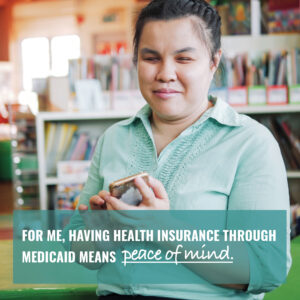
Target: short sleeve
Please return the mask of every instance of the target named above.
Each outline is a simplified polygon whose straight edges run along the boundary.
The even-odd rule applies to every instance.
[[[89,201],[90,197],[98,193],[102,189],[103,185],[103,178],[100,177],[100,173],[99,171],[103,144],[104,136],[102,136],[98,142],[92,159],[88,177],[87,181],[80,195],[80,199],[77,208],[80,204],[84,204],[89,206]],[[68,234],[69,230],[75,230],[84,229],[85,225],[77,209],[76,210],[70,220],[69,224],[64,228],[62,234],[66,241],[64,245],[65,249],[70,250],[71,246],[68,240]]]
[[[285,258],[287,267],[287,273],[291,265],[290,248],[289,196],[286,172],[278,144],[270,132],[263,126],[257,125],[256,131],[252,130],[249,135],[247,142],[240,146],[242,149],[233,185],[229,196],[228,207],[229,210],[282,210],[286,211],[287,220],[286,225],[286,242],[287,240],[286,252],[275,248],[266,243],[264,247],[247,244],[250,272],[250,280],[247,292],[257,294],[270,291],[282,284],[285,278],[280,277],[276,271],[276,263]],[[271,259],[264,259],[267,252]]]

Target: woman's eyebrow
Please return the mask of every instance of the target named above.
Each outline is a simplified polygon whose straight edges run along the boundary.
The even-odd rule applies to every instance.
[[[150,54],[159,55],[159,52],[151,49],[149,48],[145,48],[141,49],[141,54]]]
[[[187,47],[180,49],[173,52],[173,54],[179,54],[185,52],[192,52],[196,51],[196,48],[190,47]],[[159,52],[155,50],[148,48],[145,48],[141,49],[141,54],[148,54],[159,55]]]
[[[195,52],[196,50],[196,48],[191,47],[188,47],[184,48],[174,51],[174,54],[177,54],[185,52]]]

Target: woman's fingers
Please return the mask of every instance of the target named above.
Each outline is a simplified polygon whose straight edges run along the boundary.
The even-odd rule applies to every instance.
[[[135,178],[134,182],[136,186],[140,192],[142,196],[143,200],[143,202],[150,203],[154,200],[154,196],[155,197],[153,192],[151,189],[143,179],[139,177]]]
[[[167,199],[168,197],[167,193],[162,183],[158,180],[150,176],[149,177],[149,185],[152,189],[154,194],[157,198],[163,199]]]
[[[156,198],[164,200],[168,200],[168,196],[162,183],[158,180],[152,177],[149,177],[149,181],[148,185],[142,178],[137,177],[134,182],[136,186],[140,192],[143,198],[143,205],[148,206],[155,206],[155,202]],[[91,197],[89,201],[90,207],[93,210],[101,210],[105,209],[114,210],[134,210],[138,209],[138,207],[130,205],[116,198],[111,196],[109,192],[102,190],[98,194]],[[86,210],[89,208],[85,205],[81,204],[78,209],[81,210]]]
[[[104,199],[110,206],[113,210],[131,210],[136,209],[136,207],[131,205],[129,205],[122,201],[116,198],[109,195],[107,195]]]
[[[83,204],[81,204],[78,206],[78,210],[88,210],[88,206]]]
[[[98,193],[98,196],[103,199],[105,199],[106,196],[110,196],[110,193],[108,191],[102,190]]]
[[[104,209],[105,201],[100,197],[98,196],[100,195],[95,195],[91,197],[89,201],[91,209],[94,210],[99,210]]]

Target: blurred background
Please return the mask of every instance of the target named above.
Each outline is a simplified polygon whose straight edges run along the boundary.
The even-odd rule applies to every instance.
[[[0,239],[12,239],[12,214],[14,209],[74,209],[86,178],[90,162],[97,140],[107,127],[136,113],[145,103],[138,89],[136,70],[132,63],[132,41],[134,24],[138,13],[149,1],[144,0],[0,0],[0,217]],[[210,90],[210,94],[221,98],[242,113],[247,114],[267,126],[279,143],[286,167],[290,191],[291,239],[300,234],[300,26],[300,13],[299,0],[243,0],[225,1],[213,0],[209,2],[216,7],[222,18],[222,46],[224,54]],[[289,291],[291,300],[299,291]],[[4,287],[10,286],[11,279],[5,275],[8,283]],[[300,267],[294,274],[300,274]]]

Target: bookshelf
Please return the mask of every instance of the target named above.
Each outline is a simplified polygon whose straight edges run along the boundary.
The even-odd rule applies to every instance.
[[[99,113],[41,113],[37,115],[37,144],[39,167],[40,209],[48,209],[53,199],[54,187],[60,183],[58,177],[54,175],[49,176],[46,171],[45,150],[45,124],[49,122],[57,122],[55,123],[69,122],[76,123],[79,127],[88,129],[92,131],[98,130],[99,136],[104,130],[115,122],[130,117],[134,114],[133,109],[129,111],[120,112],[116,111],[106,111]],[[260,18],[261,14],[259,0],[251,0],[251,34],[245,35],[222,36],[222,46],[224,53],[230,56],[244,52],[250,53],[260,51],[278,51],[285,50],[289,51],[296,47],[300,47],[300,35],[295,33],[287,34],[275,34],[269,35],[260,33]],[[300,132],[300,104],[289,104],[285,105],[278,105],[236,106],[235,108],[238,112],[249,115],[256,119],[266,116],[283,116],[286,118],[291,119],[291,123],[297,128],[297,133]],[[297,200],[300,204],[300,193],[299,189],[300,185],[300,170],[287,171],[287,175],[292,190],[297,196]],[[144,3],[135,5],[130,9],[137,10],[146,4]],[[85,54],[90,56],[93,52],[88,50]],[[119,108],[119,102],[117,106],[115,103],[115,108]],[[118,93],[117,89],[114,93]]]
[[[116,122],[132,116],[133,112],[128,112],[124,111],[120,112],[112,111],[105,111],[100,113],[84,113],[74,112],[70,113],[60,112],[44,112],[37,114],[36,118],[37,138],[37,149],[39,165],[38,166],[40,199],[39,203],[40,209],[48,209],[55,204],[50,202],[53,200],[54,187],[60,183],[56,176],[48,176],[46,168],[45,143],[45,127],[48,122],[63,123],[61,122],[76,124],[80,129],[101,135],[105,130],[107,128]]]
[[[243,53],[246,53],[251,56],[256,54],[269,51],[274,52],[285,50],[290,53],[294,48],[300,48],[300,37],[299,33],[261,34],[261,19],[263,14],[261,4],[262,1],[256,0],[251,0],[251,33],[248,35],[223,35],[221,41],[224,55],[230,57]],[[265,117],[282,117],[292,125],[293,125],[295,134],[299,137],[300,135],[300,108],[299,104],[290,105],[252,105],[236,107],[237,111],[249,115],[255,119],[259,120]],[[287,175],[289,183],[290,194],[293,199],[291,201],[291,205],[295,201],[300,204],[300,170],[288,170]]]

